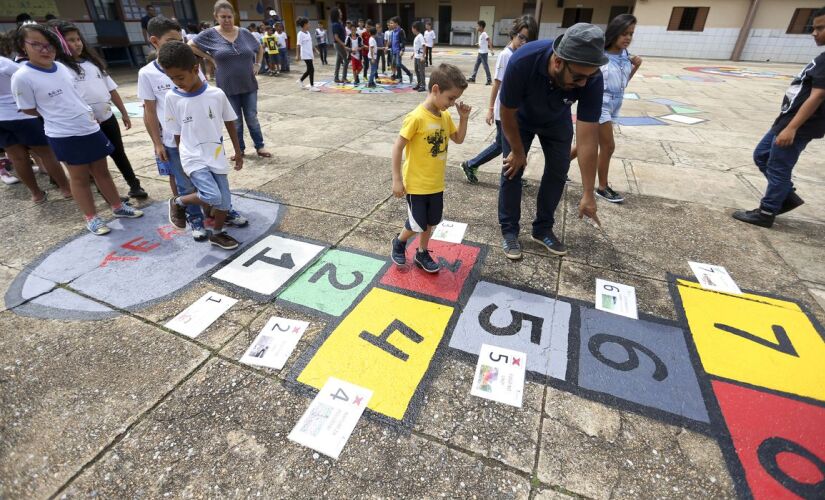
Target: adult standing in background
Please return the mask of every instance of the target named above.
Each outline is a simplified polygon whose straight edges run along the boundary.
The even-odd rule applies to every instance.
[[[149,35],[147,31],[148,22],[157,15],[156,9],[154,5],[150,4],[146,6],[146,14],[141,19],[141,23],[142,31],[144,38],[148,43],[149,40]]]
[[[257,94],[258,86],[256,75],[260,69],[263,56],[263,47],[249,31],[234,25],[234,10],[231,4],[225,0],[218,0],[214,6],[214,16],[219,25],[201,32],[189,43],[196,55],[212,62],[216,69],[216,84],[227,96],[237,116],[236,124],[241,149],[240,154],[244,154],[245,146],[243,130],[245,120],[258,155],[267,158],[273,156],[264,149],[264,142],[257,114]]]
[[[348,67],[349,61],[349,57],[345,43],[347,36],[344,28],[340,21],[342,14],[339,8],[335,8],[330,12],[331,26],[332,42],[336,50],[336,61],[334,79],[334,83],[347,83],[347,78]],[[343,64],[343,79],[339,79],[339,69]]]

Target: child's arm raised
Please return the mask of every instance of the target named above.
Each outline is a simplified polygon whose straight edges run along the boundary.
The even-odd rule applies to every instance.
[[[393,195],[399,198],[405,195],[405,188],[403,184],[401,169],[401,160],[404,149],[408,143],[407,139],[400,135],[399,134],[392,148],[392,176],[393,182],[392,187]]]
[[[241,149],[237,132],[236,126],[234,121],[225,121],[224,123],[229,135],[235,152],[235,166],[234,168],[237,172],[243,168],[243,155],[240,155]]]
[[[456,107],[459,113],[460,121],[458,128],[450,137],[452,141],[458,144],[463,143],[466,135],[468,123],[468,119],[472,109],[473,108],[462,101],[456,103]]]
[[[115,105],[121,114],[125,129],[128,130],[131,128],[131,121],[127,111],[123,102],[116,89],[110,92],[111,100]]]

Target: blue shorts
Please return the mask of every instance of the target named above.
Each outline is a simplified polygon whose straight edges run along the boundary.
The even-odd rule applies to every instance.
[[[221,211],[229,211],[231,207],[231,194],[229,189],[228,178],[227,174],[216,174],[212,172],[207,168],[203,168],[189,173],[189,177],[196,189],[199,198],[204,202]]]
[[[57,159],[69,165],[85,165],[109,156],[114,151],[114,147],[105,134],[100,130],[92,134],[84,136],[77,136],[58,138],[48,137],[48,142],[56,155]]]
[[[623,97],[614,96],[608,93],[603,93],[602,111],[599,120],[599,124],[603,124],[609,122],[615,122],[619,117],[619,112],[623,103]]]
[[[20,144],[26,146],[44,146],[49,144],[46,136],[44,132],[44,126],[41,118],[33,118],[29,119],[24,119],[4,121],[0,121],[0,148]]]
[[[407,194],[406,198],[408,209],[408,219],[405,225],[406,229],[419,233],[426,231],[429,226],[436,226],[441,222],[443,210],[443,192],[421,195],[411,194]]]

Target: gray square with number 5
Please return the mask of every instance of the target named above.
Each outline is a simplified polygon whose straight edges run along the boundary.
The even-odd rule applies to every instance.
[[[580,308],[581,314],[579,372],[578,382],[581,387],[701,422],[710,422],[695,370],[691,363],[683,331],[676,327],[645,321],[632,319],[592,309]]]
[[[568,352],[569,321],[572,308],[570,304],[532,293],[488,282],[481,281],[474,289],[453,331],[449,345],[453,348],[478,356],[482,343],[527,353],[527,371],[565,380]]]

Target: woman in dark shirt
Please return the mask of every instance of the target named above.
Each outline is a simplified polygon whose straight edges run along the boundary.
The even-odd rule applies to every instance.
[[[203,31],[188,43],[196,54],[212,62],[216,69],[216,84],[227,96],[237,116],[236,124],[238,131],[241,153],[244,153],[245,146],[243,132],[243,124],[245,120],[258,155],[269,159],[272,155],[264,149],[264,143],[260,125],[257,116],[257,95],[258,85],[256,76],[259,71],[263,54],[263,48],[249,31],[234,25],[234,10],[231,4],[224,0],[219,0],[214,7],[214,16],[219,25]]]

